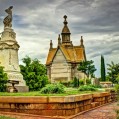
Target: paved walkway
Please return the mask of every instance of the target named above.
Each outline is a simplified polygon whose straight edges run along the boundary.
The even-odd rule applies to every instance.
[[[119,106],[117,106],[117,103],[110,103],[112,104],[108,104],[104,106],[100,107],[90,111],[86,112],[82,114],[76,114],[78,115],[69,119],[116,119],[116,114],[115,110],[118,108],[119,110]],[[18,116],[18,113],[8,113],[0,112],[0,115],[8,116],[16,119],[63,119],[65,118],[55,117],[54,118],[39,116],[29,115],[19,114]]]
[[[113,103],[103,106],[100,107],[90,111],[84,113],[76,116],[72,119],[116,119],[116,114],[115,110],[119,109],[119,106],[117,106],[117,103]]]

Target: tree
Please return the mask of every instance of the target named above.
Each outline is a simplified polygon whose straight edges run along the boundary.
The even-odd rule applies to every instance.
[[[89,76],[94,77],[94,73],[96,70],[95,65],[93,65],[94,61],[90,60],[91,61],[84,61],[80,62],[78,66],[78,70],[82,72],[89,78]]]
[[[114,82],[112,83],[117,83],[119,82],[115,79],[118,77],[119,71],[119,62],[118,64],[114,64],[114,62],[111,62],[111,64],[107,64],[108,66],[107,70],[108,70],[107,74],[108,74],[109,81]]]
[[[5,92],[6,90],[7,85],[5,84],[7,84],[7,80],[8,78],[6,72],[5,74],[2,66],[0,66],[0,92]]]
[[[101,55],[101,81],[106,81],[105,71],[105,67],[104,56]]]
[[[26,57],[22,59],[24,64],[26,65],[20,65],[21,72],[25,81],[26,81],[26,83],[29,87],[30,91],[35,91],[39,90],[43,87],[48,83],[48,79],[46,73],[46,67],[37,60],[39,59],[34,59],[33,61],[30,57],[26,56]]]

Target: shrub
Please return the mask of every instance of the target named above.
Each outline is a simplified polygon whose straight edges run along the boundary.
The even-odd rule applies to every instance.
[[[62,84],[58,83],[56,84],[48,84],[43,88],[40,90],[40,93],[45,94],[55,94],[55,93],[57,94],[60,93],[58,94],[63,93],[65,92],[64,90],[65,86]]]
[[[86,80],[86,84],[91,84],[91,80],[87,78]]]
[[[97,89],[92,86],[88,85],[83,85],[85,86],[80,86],[78,90],[81,91],[96,91]]]
[[[115,87],[115,89],[119,95],[119,84],[116,84]]]
[[[79,87],[79,79],[75,77],[75,79],[74,77],[72,84],[73,82],[73,87]]]
[[[79,82],[79,86],[84,85],[84,79],[80,79]]]
[[[6,86],[7,88],[6,83],[7,85],[7,78],[8,80],[7,75],[8,74],[4,73],[3,67],[0,66],[0,92],[5,92],[6,90]]]
[[[60,81],[60,83],[67,87],[70,87],[71,85],[71,81],[63,82],[65,81]]]
[[[94,85],[90,84],[89,86],[96,88],[102,88],[102,86],[100,85]]]

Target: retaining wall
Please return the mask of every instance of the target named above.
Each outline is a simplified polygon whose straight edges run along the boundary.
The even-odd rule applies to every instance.
[[[51,97],[45,96],[47,97],[43,96],[31,96],[27,97],[21,96],[1,96],[0,99],[0,111],[18,112],[21,113],[33,114],[49,116],[69,116],[74,115],[80,112],[88,110],[97,106],[99,106],[110,102],[115,101],[114,92],[113,95],[109,92],[102,92],[104,93],[86,94],[79,95],[63,96],[49,96]]]

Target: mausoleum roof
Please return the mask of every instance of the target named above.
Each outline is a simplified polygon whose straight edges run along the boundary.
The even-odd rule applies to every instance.
[[[85,53],[84,48],[83,48],[79,46],[75,46],[66,48],[66,47],[62,45],[58,46],[60,47],[54,48],[50,50],[49,51],[46,63],[46,65],[48,65],[52,64],[54,58],[58,50],[59,49],[60,49],[65,57],[67,62],[74,63],[80,63],[78,62],[82,61],[86,59],[85,57]]]

